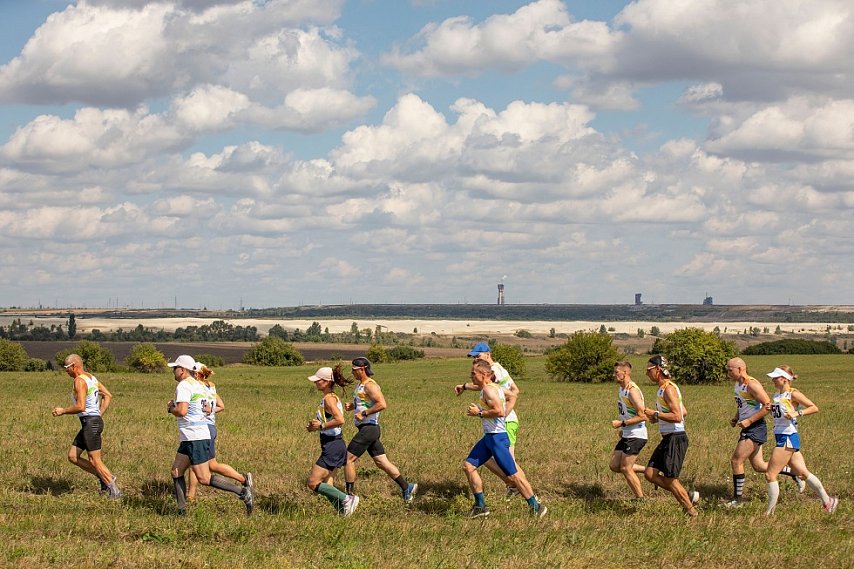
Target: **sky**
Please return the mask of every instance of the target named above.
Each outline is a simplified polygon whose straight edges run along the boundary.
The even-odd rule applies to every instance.
[[[86,0],[0,0],[0,306],[237,308],[354,303],[495,303],[500,282],[508,304],[573,303],[631,304],[638,292],[645,303],[700,303],[708,294],[716,304],[854,304],[854,4],[849,0],[534,0]]]

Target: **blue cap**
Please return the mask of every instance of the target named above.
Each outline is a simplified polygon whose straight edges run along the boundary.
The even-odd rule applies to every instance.
[[[474,357],[481,353],[487,353],[491,352],[491,349],[487,343],[481,342],[476,344],[468,354],[468,357]]]

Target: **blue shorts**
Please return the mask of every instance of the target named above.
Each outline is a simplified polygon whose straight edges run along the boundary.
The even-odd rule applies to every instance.
[[[210,439],[202,439],[204,440],[186,441],[181,441],[178,448],[177,453],[187,456],[190,460],[190,465],[197,465],[207,463],[210,459]]]
[[[217,435],[217,430],[215,424],[210,424],[209,422],[208,426],[210,435],[210,448],[209,459],[211,460],[215,459],[216,455],[215,447],[215,443]]]
[[[506,432],[501,432],[497,433],[490,433],[484,434],[483,438],[478,441],[471,450],[466,460],[469,463],[478,468],[493,457],[500,469],[508,476],[516,474],[518,470],[515,461],[509,451],[510,445],[510,441]]]
[[[798,432],[791,434],[775,434],[776,447],[792,449],[796,452],[800,450],[801,444]]]

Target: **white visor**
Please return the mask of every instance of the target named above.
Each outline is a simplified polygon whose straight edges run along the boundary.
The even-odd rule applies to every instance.
[[[771,378],[782,377],[790,381],[794,379],[792,375],[780,368],[776,368],[771,372],[766,375]]]

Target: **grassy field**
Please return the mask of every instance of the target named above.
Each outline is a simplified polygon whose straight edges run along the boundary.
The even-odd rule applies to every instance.
[[[364,456],[356,489],[363,499],[355,517],[339,519],[324,499],[304,489],[304,479],[319,452],[318,437],[303,430],[320,397],[306,378],[317,366],[282,369],[231,367],[217,370],[216,381],[228,409],[219,418],[219,459],[255,474],[258,497],[254,516],[247,518],[237,498],[205,488],[186,518],[176,517],[169,468],[178,444],[175,419],[164,411],[175,385],[171,375],[107,374],[100,378],[116,396],[105,420],[105,458],[127,496],[119,504],[98,495],[96,480],[69,464],[64,456],[79,424],[75,417],[50,417],[51,407],[68,402],[70,381],[64,373],[0,374],[7,405],[0,427],[4,467],[0,475],[0,567],[229,567],[233,569],[272,567],[743,567],[851,567],[854,551],[852,454],[849,448],[853,407],[845,391],[854,378],[854,356],[749,357],[749,370],[759,378],[779,363],[790,363],[801,377],[797,382],[822,411],[803,420],[801,432],[807,465],[842,502],[834,516],[826,515],[810,491],[798,496],[794,484],[783,478],[776,516],[764,519],[765,482],[749,469],[745,492],[752,500],[738,511],[723,508],[731,488],[729,460],[738,432],[727,423],[735,410],[730,386],[683,386],[691,445],[681,480],[702,494],[700,519],[688,521],[670,495],[644,484],[649,500],[635,504],[623,479],[606,466],[617,437],[608,422],[615,417],[616,386],[557,384],[545,379],[542,359],[528,360],[529,377],[519,382],[523,393],[518,406],[522,426],[516,454],[540,498],[549,505],[549,515],[538,522],[529,518],[522,499],[505,502],[500,481],[484,473],[490,518],[466,520],[471,501],[461,464],[480,432],[480,422],[462,414],[473,392],[455,398],[451,387],[468,376],[469,361],[456,359],[380,365],[375,369],[390,406],[382,418],[387,455],[420,490],[414,505],[405,509],[396,486]],[[648,404],[656,391],[643,377],[643,358],[632,359]],[[645,463],[659,438],[655,426],[639,461]],[[344,435],[348,440],[355,429],[349,423]]]

